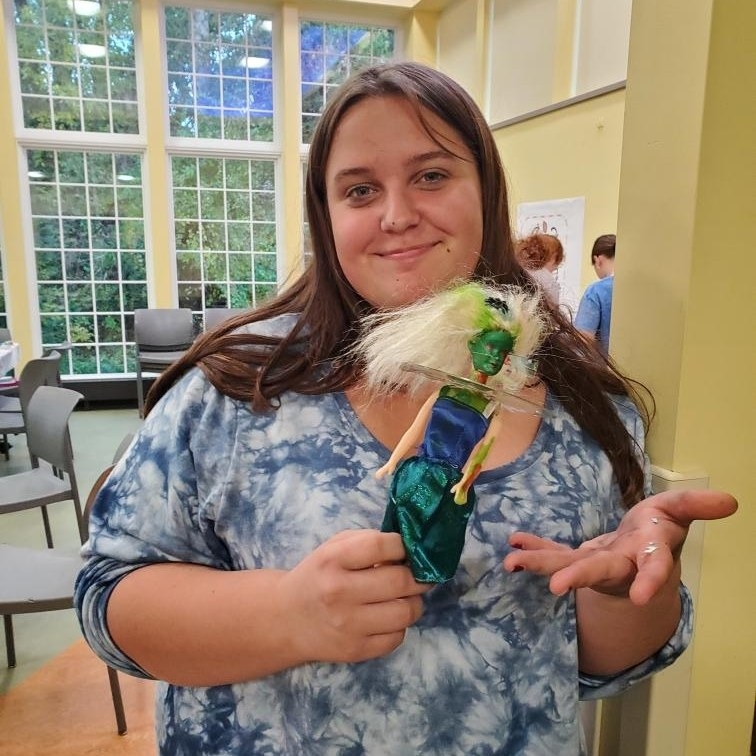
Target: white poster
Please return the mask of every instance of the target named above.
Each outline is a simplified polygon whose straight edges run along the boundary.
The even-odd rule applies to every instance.
[[[521,203],[517,207],[516,235],[519,239],[537,232],[555,235],[562,244],[564,251],[564,261],[555,274],[560,285],[560,301],[575,312],[578,304],[581,288],[581,276],[584,253],[584,243],[583,234],[585,203],[585,197],[570,198]]]

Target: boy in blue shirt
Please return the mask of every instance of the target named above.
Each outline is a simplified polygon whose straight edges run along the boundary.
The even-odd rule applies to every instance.
[[[616,236],[612,234],[600,235],[595,241],[591,253],[591,261],[599,280],[588,286],[580,302],[574,324],[586,337],[596,341],[599,348],[604,354],[608,354],[611,317]]]

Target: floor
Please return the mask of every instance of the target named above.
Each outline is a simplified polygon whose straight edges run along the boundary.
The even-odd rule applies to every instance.
[[[102,470],[109,465],[114,452],[125,435],[138,429],[140,422],[136,408],[116,409],[92,409],[83,408],[75,410],[69,423],[74,451],[76,476],[82,503]],[[20,615],[14,617],[17,665],[14,669],[7,668],[0,653],[0,694],[6,693],[22,682],[81,637],[73,610]],[[0,520],[0,541],[17,545],[45,548],[45,542],[41,515],[39,509],[1,515]],[[75,547],[79,543],[73,506],[72,502],[62,502],[48,506],[55,545]],[[24,435],[10,436],[11,449],[9,462],[0,456],[0,486],[3,476],[29,469],[30,463]]]

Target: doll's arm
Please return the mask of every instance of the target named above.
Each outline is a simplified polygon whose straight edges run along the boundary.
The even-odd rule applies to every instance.
[[[398,464],[408,453],[419,445],[424,433],[434,404],[440,392],[436,391],[426,401],[419,410],[413,422],[396,445],[387,463],[374,474],[377,479],[383,478],[386,474],[392,474]]]
[[[493,416],[484,437],[476,444],[463,467],[463,475],[459,482],[451,488],[451,492],[455,494],[455,503],[462,505],[466,504],[468,491],[480,473],[483,465],[501,425],[501,418],[498,410]]]

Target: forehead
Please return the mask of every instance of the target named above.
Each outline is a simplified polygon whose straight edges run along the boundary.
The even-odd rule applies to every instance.
[[[506,344],[511,340],[511,336],[506,332],[498,330],[481,331],[474,339],[474,341],[484,344]]]
[[[441,149],[467,161],[472,161],[472,154],[466,146],[459,132],[435,113],[421,106],[419,110],[402,95],[384,95],[364,98],[353,105],[345,112],[335,130],[325,170],[329,176],[354,165],[366,165],[372,161],[380,165],[387,157],[396,158],[420,152],[429,152]]]

